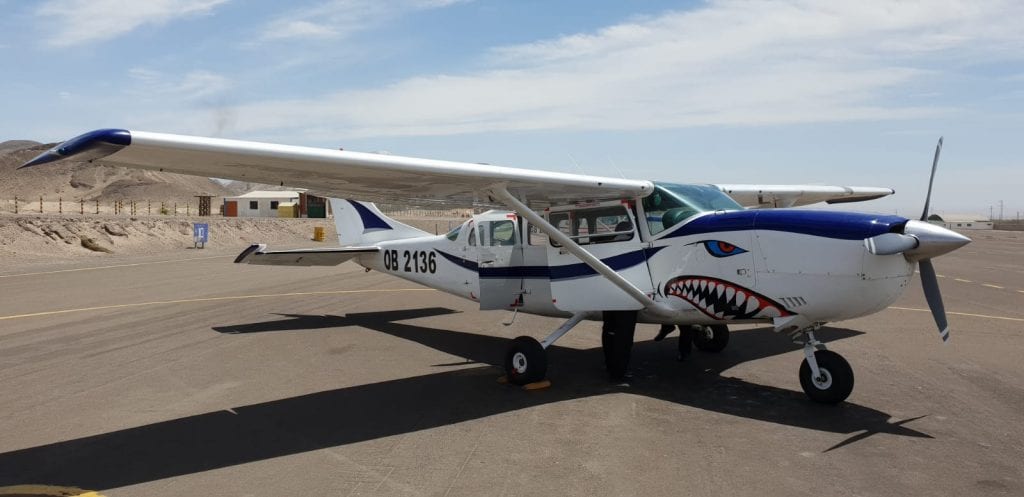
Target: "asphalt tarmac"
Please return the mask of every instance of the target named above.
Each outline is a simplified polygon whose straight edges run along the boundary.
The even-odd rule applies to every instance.
[[[722,354],[694,353],[685,363],[675,361],[675,338],[653,343],[656,326],[639,326],[630,384],[609,384],[603,370],[598,323],[583,323],[549,350],[551,388],[530,392],[496,382],[507,340],[522,333],[541,338],[561,323],[557,320],[521,315],[508,327],[509,313],[477,311],[474,304],[349,264],[334,268],[278,268],[230,264],[236,251],[183,251],[179,256],[120,258],[105,267],[58,265],[0,272],[0,494],[27,493],[28,484],[81,488],[108,496],[277,495],[558,495],[562,496],[691,495],[1024,495],[1024,233],[972,233],[976,243],[935,261],[952,329],[951,343],[942,345],[917,281],[894,307],[870,317],[833,324],[819,335],[852,363],[857,377],[853,395],[841,406],[819,406],[806,399],[798,383],[801,349],[767,328],[738,327]]]

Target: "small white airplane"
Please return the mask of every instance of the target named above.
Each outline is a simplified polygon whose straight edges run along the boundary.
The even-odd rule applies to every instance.
[[[69,139],[20,167],[28,167],[70,158],[161,171],[307,188],[347,198],[401,200],[468,206],[505,206],[472,217],[446,235],[432,235],[389,218],[369,202],[331,199],[341,247],[275,251],[257,243],[239,254],[237,263],[298,266],[335,265],[348,261],[478,302],[481,310],[497,309],[568,318],[542,341],[525,335],[512,340],[504,364],[509,382],[526,386],[546,379],[546,349],[583,320],[603,320],[602,341],[609,375],[615,380],[626,375],[636,323],[663,324],[661,337],[676,326],[681,330],[680,355],[686,356],[692,343],[704,351],[721,352],[729,340],[728,324],[762,323],[802,344],[805,358],[798,373],[803,390],[815,402],[838,403],[849,397],[855,378],[849,363],[815,338],[814,332],[826,323],[868,315],[887,308],[906,290],[917,264],[927,299],[944,342],[950,337],[932,259],[971,242],[967,237],[925,222],[942,139],[936,149],[924,211],[919,221],[887,215],[788,209],[799,205],[869,200],[894,193],[891,189],[858,187],[679,184],[589,176],[375,154],[104,128]]]

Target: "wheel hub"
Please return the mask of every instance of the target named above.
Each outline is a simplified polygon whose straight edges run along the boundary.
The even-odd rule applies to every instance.
[[[819,366],[820,376],[812,377],[812,381],[816,388],[823,390],[827,390],[831,387],[833,382],[831,373],[826,369]]]
[[[515,373],[519,374],[523,374],[527,369],[527,360],[525,355],[521,352],[517,352],[513,355],[512,362],[512,367]]]

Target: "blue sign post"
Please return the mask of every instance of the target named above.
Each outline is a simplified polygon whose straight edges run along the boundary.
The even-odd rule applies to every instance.
[[[199,248],[204,248],[205,244],[208,240],[209,227],[207,223],[193,223],[193,229],[194,247]]]

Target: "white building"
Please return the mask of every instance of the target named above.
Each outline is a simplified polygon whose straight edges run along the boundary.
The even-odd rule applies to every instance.
[[[929,219],[929,221],[935,224],[940,225],[948,229],[957,230],[993,230],[993,222],[990,220],[978,219],[979,216],[949,214],[938,216],[940,220],[935,220]]]
[[[237,197],[228,197],[224,199],[225,204],[224,213],[225,217],[278,217],[278,209],[281,204],[299,202],[299,191],[253,191]]]

